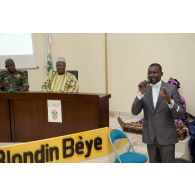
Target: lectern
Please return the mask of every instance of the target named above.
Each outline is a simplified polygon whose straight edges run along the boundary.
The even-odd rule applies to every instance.
[[[98,94],[76,93],[58,93],[36,92],[0,92],[0,142],[24,142],[48,138],[64,135],[71,134],[103,127],[109,126],[109,99],[112,95]],[[60,100],[61,106],[62,122],[48,122],[48,100]]]

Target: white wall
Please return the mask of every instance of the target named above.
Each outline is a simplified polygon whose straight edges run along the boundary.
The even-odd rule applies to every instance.
[[[86,34],[73,34],[73,61],[79,71],[79,78],[80,90],[78,91],[85,92],[104,93],[106,92],[105,85],[105,56],[104,47],[105,49],[104,40],[104,34],[88,34],[84,33]]]
[[[117,111],[130,112],[130,108],[136,94],[137,88],[137,84],[141,81],[147,78],[147,69],[150,64],[156,62],[162,64],[164,75],[162,78],[165,82],[171,77],[176,78],[181,82],[180,94],[183,95],[186,100],[187,106],[187,110],[195,115],[195,89],[194,91],[195,77],[194,75],[195,71],[195,34],[109,34],[109,48],[108,52],[109,66],[109,93],[112,93],[111,110]]]
[[[187,109],[190,113],[195,114],[195,93],[194,89],[195,77],[194,75],[195,71],[195,34],[179,34],[175,33],[169,34],[150,34],[142,33],[140,34],[124,33],[122,34],[108,34],[108,77],[109,93],[111,93],[110,106],[110,110],[115,111],[130,112],[130,108],[136,94],[137,88],[137,84],[142,80],[147,78],[147,69],[150,64],[154,62],[158,62],[162,65],[164,74],[163,79],[165,82],[171,77],[177,78],[181,83],[181,87],[180,92],[186,100],[187,104]],[[52,35],[52,52],[54,66],[57,57],[62,56],[66,58],[67,62],[67,69],[75,69],[79,71],[79,78],[80,92],[90,92],[105,93],[105,50],[104,39],[105,37],[103,33],[75,33],[56,33]],[[33,69],[29,70],[29,75],[30,91],[38,91],[41,89],[41,85],[47,73],[46,71],[45,34],[36,33],[34,34],[35,46],[35,53],[36,51],[38,69]]]
[[[37,34],[33,34],[34,44],[37,67],[39,68],[35,69],[28,69],[28,77],[30,88],[29,90],[32,91],[40,91],[41,89],[41,85],[43,81],[47,74],[46,60],[45,41],[45,35],[44,33],[41,33]],[[16,67],[17,69],[17,65],[16,63]]]

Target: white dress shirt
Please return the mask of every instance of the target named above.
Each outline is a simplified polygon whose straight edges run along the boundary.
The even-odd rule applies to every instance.
[[[152,93],[153,101],[154,109],[156,106],[156,105],[158,98],[161,86],[162,82],[161,79],[159,82],[153,85],[153,84],[150,85],[152,89]]]
[[[154,84],[150,84],[150,85],[152,89],[152,94],[154,109],[156,106],[156,105],[160,91],[161,86],[162,82],[161,79],[159,82],[153,85]],[[137,98],[140,100],[144,97],[144,96],[145,95],[140,92],[137,93]],[[168,105],[169,108],[172,109],[174,105],[174,101],[175,100],[171,99],[171,103],[169,104]],[[178,106],[176,111],[178,112],[180,108],[179,106]]]

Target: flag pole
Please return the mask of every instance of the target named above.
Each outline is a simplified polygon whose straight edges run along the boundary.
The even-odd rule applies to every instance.
[[[52,58],[51,51],[51,44],[52,40],[51,33],[47,33],[46,36],[47,53],[46,55],[47,55],[46,57],[47,61],[47,70],[48,74],[51,70],[53,70]]]

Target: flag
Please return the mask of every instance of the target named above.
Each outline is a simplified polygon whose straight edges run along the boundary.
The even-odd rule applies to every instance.
[[[51,34],[49,33],[47,33],[46,36],[47,52],[47,70],[48,74],[51,70],[53,70],[52,58],[51,53]]]

